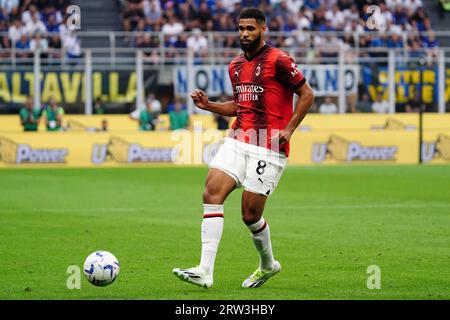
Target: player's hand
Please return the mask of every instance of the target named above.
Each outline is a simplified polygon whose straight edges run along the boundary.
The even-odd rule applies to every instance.
[[[282,130],[278,132],[271,138],[272,145],[274,141],[278,141],[278,144],[281,145],[289,141],[292,135],[292,132],[288,130]]]
[[[207,94],[203,91],[199,89],[195,89],[191,94],[191,98],[192,98],[195,105],[201,109],[207,110],[207,106],[209,99]]]

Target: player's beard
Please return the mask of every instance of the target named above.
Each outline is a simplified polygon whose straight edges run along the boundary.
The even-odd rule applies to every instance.
[[[240,39],[240,41],[241,49],[245,52],[251,52],[255,50],[258,46],[261,40],[261,32],[256,39],[255,37],[255,40],[251,41],[248,43],[242,43],[242,39]]]

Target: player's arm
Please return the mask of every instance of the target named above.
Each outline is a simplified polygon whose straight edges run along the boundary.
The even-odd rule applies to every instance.
[[[290,138],[306,115],[312,104],[314,100],[314,94],[312,89],[306,81],[302,86],[295,91],[298,96],[299,94],[299,99],[298,99],[292,116],[285,129],[280,131],[277,136],[280,145],[290,140]]]
[[[226,116],[233,117],[237,115],[237,104],[233,101],[219,102],[215,102],[209,101],[207,94],[203,91],[199,89],[195,89],[191,94],[191,98],[193,99],[195,105],[201,109],[209,111]]]

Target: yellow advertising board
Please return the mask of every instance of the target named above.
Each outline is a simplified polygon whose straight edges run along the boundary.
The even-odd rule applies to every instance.
[[[408,129],[412,130],[417,129],[419,119],[417,114],[368,114],[343,114],[335,115],[313,114],[308,114],[300,126],[302,131],[342,130],[351,131],[364,129],[367,130],[403,129]],[[450,115],[446,118],[450,121]]]
[[[0,134],[0,167],[95,167],[138,166],[158,163],[159,164],[202,165],[208,163],[220,146],[221,139],[226,132],[216,130],[196,131],[179,130],[181,131],[121,133],[90,133],[80,132],[27,133]],[[334,130],[327,132],[296,132],[291,139],[291,150],[289,165],[334,164],[364,163],[369,164],[389,163],[410,164],[418,163],[418,133],[414,131],[389,132],[383,131],[370,131],[350,132]],[[426,142],[433,145],[426,148],[432,148],[434,157],[427,161],[432,162],[450,162],[450,131],[444,132],[436,131],[425,136]]]
[[[214,130],[205,133],[200,131],[196,132],[184,130],[177,131],[124,133],[114,134],[98,132],[91,133],[65,132],[43,133],[24,133],[0,134],[0,167],[105,167],[159,164],[201,165],[210,160],[224,134],[222,131]]]
[[[63,126],[68,131],[94,131],[100,128],[103,120],[106,120],[108,124],[108,131],[129,131],[134,132],[139,131],[139,125],[138,120],[133,119],[128,115],[65,115],[63,121]],[[23,130],[18,115],[2,115],[0,118],[0,132],[22,132]],[[215,129],[217,125],[212,115],[192,115],[190,118],[191,124],[191,128],[201,126],[205,129]],[[156,128],[157,131],[170,130],[170,122],[168,114],[163,114],[159,116]],[[39,132],[45,132],[46,130],[45,125],[41,119],[38,129]]]
[[[425,163],[450,163],[450,129],[445,130],[435,129],[424,131],[424,134],[422,148],[423,159]]]
[[[353,132],[335,130],[326,132],[299,132],[291,142],[291,155],[289,161],[290,164],[308,165],[311,164],[347,164],[351,163],[366,164],[383,163],[392,164],[396,163],[403,164],[410,164],[417,163],[418,155],[418,133],[406,131],[397,132],[377,131],[366,131]]]
[[[34,133],[22,133],[17,116],[0,116],[0,167],[103,167],[147,165],[157,163],[192,165],[203,165],[209,161],[218,149],[225,132],[212,129],[215,125],[212,116],[199,115],[193,116],[191,130],[180,130],[176,131],[162,130],[143,132],[138,130],[137,122],[126,115],[88,116],[72,115],[65,118],[71,130],[63,132],[46,132],[44,128]],[[294,165],[343,164],[355,163],[362,164],[387,163],[412,164],[417,163],[419,156],[419,117],[415,114],[378,115],[373,114],[323,115],[310,114],[306,117],[304,122],[292,137],[289,164]],[[424,129],[422,152],[425,163],[450,163],[450,114],[426,114],[423,121]],[[103,119],[108,119],[109,130],[105,132],[96,131]]]
[[[369,130],[418,130],[419,120],[418,114],[350,114],[334,115],[308,114],[300,126],[300,131],[318,131],[337,130],[352,131],[364,129]],[[66,115],[63,122],[65,129],[73,131],[93,131],[101,127],[101,124],[104,119],[108,122],[108,130],[111,132],[126,131],[135,132],[139,130],[138,120],[131,119],[129,115]],[[450,114],[446,114],[426,113],[423,119],[424,128],[429,129],[441,129],[445,128],[450,130]],[[18,115],[6,115],[0,117],[0,132],[23,132]],[[212,115],[191,115],[191,129],[215,129],[217,125]],[[159,116],[159,121],[156,128],[158,132],[170,129],[170,122],[167,113]],[[42,122],[39,127],[40,132],[46,132],[44,124]]]

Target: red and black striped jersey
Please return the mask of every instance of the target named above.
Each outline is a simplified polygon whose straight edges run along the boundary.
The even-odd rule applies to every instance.
[[[295,91],[305,83],[305,78],[295,63],[292,57],[280,49],[274,48],[265,44],[252,59],[247,59],[243,53],[234,59],[229,66],[229,72],[234,94],[234,101],[238,106],[236,119],[232,126],[231,134],[233,138],[244,142],[258,145],[276,151],[283,152],[289,156],[289,142],[278,146],[270,145],[270,139],[277,131],[285,129],[293,113],[293,96]],[[256,138],[252,135],[256,134]]]

